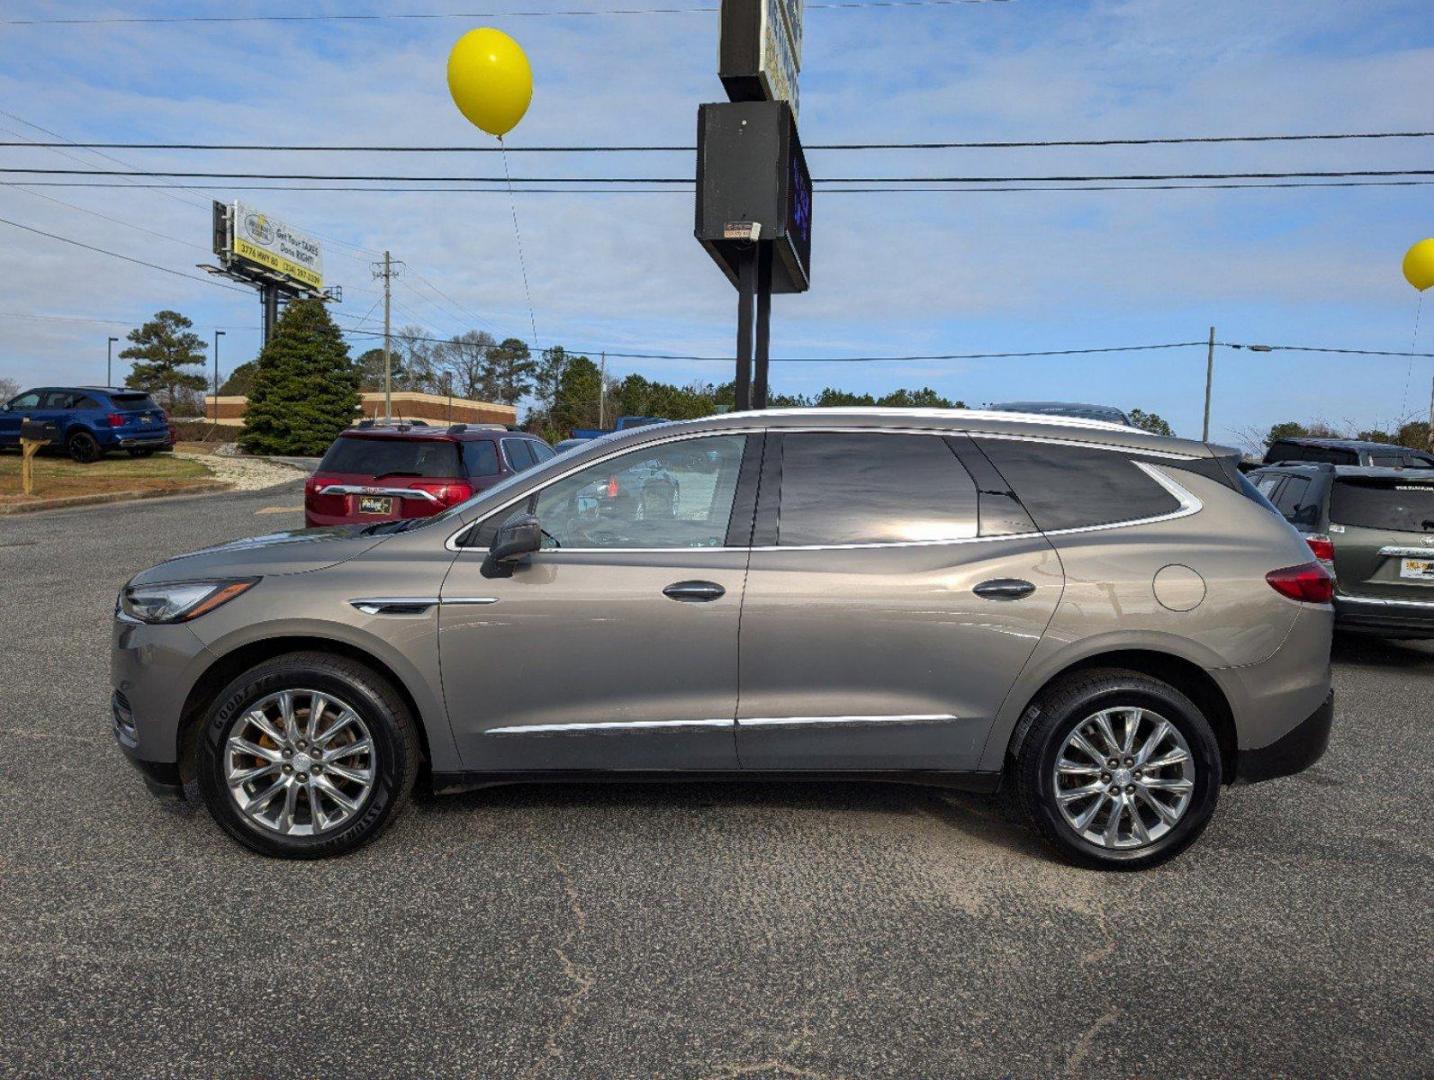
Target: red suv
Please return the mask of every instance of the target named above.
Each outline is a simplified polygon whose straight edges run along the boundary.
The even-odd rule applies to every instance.
[[[336,439],[305,486],[305,515],[306,527],[377,522],[434,515],[513,474],[553,457],[555,452],[539,437],[494,426],[459,424],[441,428],[416,425],[379,426],[370,423],[345,431]]]

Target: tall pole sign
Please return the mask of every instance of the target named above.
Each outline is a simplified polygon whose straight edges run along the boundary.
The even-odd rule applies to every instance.
[[[810,285],[812,187],[797,128],[804,0],[722,0],[718,73],[731,103],[699,106],[695,235],[738,291],[738,332],[736,354],[736,406],[738,410],[766,406],[771,294],[807,291]]]

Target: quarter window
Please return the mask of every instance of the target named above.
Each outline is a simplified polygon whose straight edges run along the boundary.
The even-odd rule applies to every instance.
[[[504,451],[511,468],[516,472],[521,472],[531,467],[535,463],[527,440],[519,439],[504,439],[503,444]]]
[[[1164,516],[1179,510],[1180,501],[1120,451],[1019,440],[976,438],[979,445],[1011,485],[1039,528],[1046,531],[1091,527]]]
[[[783,436],[778,545],[783,546],[868,544],[959,540],[977,536],[977,487],[948,444],[938,436],[871,433],[789,433]]]
[[[531,505],[545,533],[544,548],[699,548],[725,545],[745,443],[746,435],[722,435],[672,442],[637,450],[584,468],[539,491]]]

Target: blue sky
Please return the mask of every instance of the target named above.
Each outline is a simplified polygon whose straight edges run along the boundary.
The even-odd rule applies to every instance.
[[[1434,187],[1272,191],[816,194],[812,292],[774,301],[774,356],[1038,350],[1201,340],[1213,323],[1222,340],[1409,349],[1418,299],[1398,273],[1403,250],[1434,231]],[[805,142],[983,140],[1428,129],[1434,97],[1434,15],[1426,0],[1096,0],[808,11],[800,124]],[[536,69],[535,103],[509,143],[690,143],[699,102],[718,100],[715,13],[193,25],[0,26],[0,138],[43,138],[34,123],[76,140],[428,143],[483,143],[449,103],[443,74],[448,48],[471,25],[497,25],[522,41]],[[691,192],[518,196],[540,344],[719,355],[733,347],[735,294],[693,240]],[[326,278],[343,285],[345,325],[378,325],[369,261],[387,246],[415,272],[398,279],[396,320],[443,336],[471,328],[531,337],[506,195],[250,192],[221,187],[325,238]],[[0,225],[0,372],[23,383],[102,380],[105,342],[162,306],[190,314],[203,337],[223,327],[222,368],[253,357],[258,345],[258,300],[137,267]],[[1199,434],[1204,348],[1108,356],[902,364],[775,366],[774,386],[788,392],[926,384],[973,404],[1011,398],[1079,399],[1159,411],[1183,434]],[[1017,174],[1431,168],[1434,139],[1381,142],[809,154],[814,175]],[[1225,440],[1285,418],[1322,418],[1339,425],[1384,424],[1426,408],[1434,361],[1219,351],[1212,436]],[[185,271],[207,260],[210,192],[0,187],[0,216]],[[493,174],[495,156],[266,155],[116,151],[128,165],[207,170]],[[274,3],[10,2],[4,17],[273,13]],[[416,0],[406,3],[288,5],[285,12],[503,10],[684,6],[655,0]],[[690,154],[560,161],[513,155],[513,173],[687,175]],[[731,378],[728,364],[614,360],[612,368],[674,381]],[[0,150],[11,166],[121,168],[84,151]],[[1434,310],[1418,345],[1434,352]]]

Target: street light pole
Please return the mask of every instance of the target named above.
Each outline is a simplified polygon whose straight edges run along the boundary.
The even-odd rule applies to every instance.
[[[1202,441],[1208,442],[1209,437],[1213,375],[1213,365],[1216,330],[1212,325],[1209,330],[1209,339],[1208,343],[1203,425],[1202,430]]]
[[[214,349],[213,354],[214,364],[213,387],[213,421],[217,426],[218,413],[219,377],[219,338],[226,335],[224,331],[216,329],[214,333]]]
[[[119,340],[116,336],[107,338],[107,362],[106,387],[112,386],[112,346]]]

